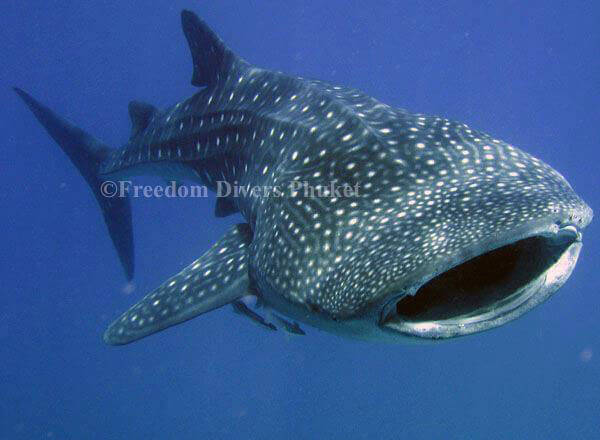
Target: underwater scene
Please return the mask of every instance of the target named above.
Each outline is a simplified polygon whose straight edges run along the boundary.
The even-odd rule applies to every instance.
[[[34,1],[5,1],[0,7],[3,148],[0,153],[3,306],[0,311],[0,439],[600,439],[600,241],[593,216],[599,204],[600,76],[600,5],[595,2],[437,1],[216,1]]]

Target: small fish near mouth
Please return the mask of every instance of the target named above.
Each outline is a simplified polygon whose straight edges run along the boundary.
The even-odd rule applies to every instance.
[[[550,231],[522,238],[480,254],[442,272],[419,287],[415,294],[396,297],[385,306],[380,326],[410,337],[433,339],[444,339],[466,335],[494,328],[514,319],[548,298],[567,280],[575,266],[582,246],[582,234],[575,225],[559,227],[555,225]]]

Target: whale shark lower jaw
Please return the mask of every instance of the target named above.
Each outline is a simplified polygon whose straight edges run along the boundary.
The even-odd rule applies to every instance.
[[[414,288],[410,289],[411,293],[395,296],[384,305],[380,317],[380,326],[384,331],[391,332],[392,337],[428,339],[446,339],[488,330],[502,325],[518,317],[547,299],[564,284],[575,267],[582,245],[582,234],[577,226],[570,224],[562,225],[552,224],[545,228],[536,228],[489,244],[483,252],[481,243],[464,253],[460,261],[447,265],[433,277]]]

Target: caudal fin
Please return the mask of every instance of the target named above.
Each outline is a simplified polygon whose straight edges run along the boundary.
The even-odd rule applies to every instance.
[[[19,88],[14,88],[15,92],[20,96],[35,116],[70,159],[90,186],[101,208],[108,230],[126,274],[128,281],[133,277],[134,267],[133,240],[130,200],[125,197],[107,197],[102,194],[102,185],[104,181],[98,172],[101,164],[110,152],[109,148],[97,139],[57,115],[51,110],[38,102],[28,94]]]

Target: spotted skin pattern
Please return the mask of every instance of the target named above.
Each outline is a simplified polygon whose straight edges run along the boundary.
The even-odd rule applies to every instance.
[[[591,220],[592,212],[561,175],[546,164],[514,146],[458,122],[392,108],[359,91],[258,68],[237,57],[195,14],[184,10],[181,23],[195,62],[192,84],[203,87],[197,94],[161,112],[142,102],[129,105],[134,129],[129,142],[100,161],[99,174],[105,179],[151,172],[173,179],[190,178],[215,190],[224,181],[241,188],[280,188],[280,196],[259,196],[243,191],[218,207],[219,216],[238,212],[247,220],[249,240],[234,229],[195,263],[157,289],[112,324],[104,339],[110,343],[127,343],[250,294],[258,295],[263,303],[292,318],[331,330],[331,326],[369,313],[374,306],[400,291],[412,295],[420,282],[461,261],[498,245],[497,239],[545,225],[573,225],[582,230]],[[354,188],[353,194],[338,195],[330,186]]]
[[[105,342],[112,344],[122,344],[138,339],[227,304],[239,298],[240,294],[248,291],[247,267],[248,263],[248,244],[251,238],[246,224],[233,226],[227,234],[214,244],[211,249],[179,273],[166,281],[114,321],[104,334]]]
[[[358,91],[252,67],[237,58],[222,81],[157,116],[134,143],[115,153],[104,172],[139,164],[140,156],[153,163],[177,160],[192,165],[203,183],[215,188],[215,181],[237,182],[241,185],[290,187],[292,181],[306,182],[313,187],[326,186],[332,181],[358,187],[358,197],[305,197],[303,191],[281,198],[237,198],[235,202],[256,233],[251,249],[252,265],[261,288],[284,295],[288,300],[311,305],[335,317],[350,316],[389,292],[389,287],[420,268],[472,245],[491,231],[500,233],[548,216],[573,217],[575,222],[584,222],[587,210],[562,176],[539,160],[513,146],[457,122],[392,108]]]

